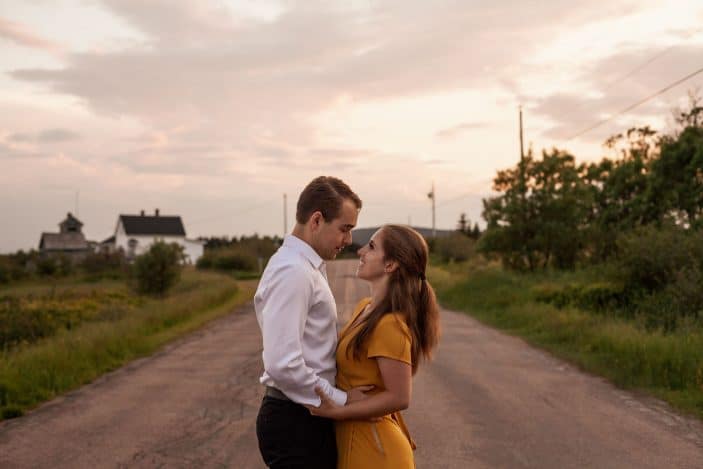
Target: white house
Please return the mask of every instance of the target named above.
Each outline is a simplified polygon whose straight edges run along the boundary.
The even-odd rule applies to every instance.
[[[195,263],[203,254],[205,243],[197,240],[187,239],[183,223],[180,216],[162,216],[156,208],[154,215],[145,215],[143,209],[140,215],[119,215],[114,236],[114,241],[110,238],[103,243],[114,243],[114,249],[122,249],[128,258],[133,258],[147,251],[153,242],[160,241],[168,243],[176,243],[183,247],[187,263]]]

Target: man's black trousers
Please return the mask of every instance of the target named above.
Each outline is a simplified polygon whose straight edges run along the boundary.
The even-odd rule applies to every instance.
[[[273,469],[303,468],[308,469],[336,469],[337,454],[333,420],[312,416],[306,407],[291,401],[265,396],[258,414],[256,426],[260,452],[267,466]]]

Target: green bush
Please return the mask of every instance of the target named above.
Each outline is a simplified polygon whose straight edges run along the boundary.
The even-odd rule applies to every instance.
[[[675,307],[684,315],[691,315],[697,318],[703,316],[703,275],[701,271],[696,265],[690,268],[685,268],[677,272],[672,282],[668,284],[664,291],[671,299]]]
[[[54,258],[50,257],[42,257],[37,260],[36,265],[37,273],[42,276],[53,276],[57,274],[59,269],[58,264]]]
[[[255,254],[240,247],[222,248],[208,250],[197,262],[197,267],[203,269],[211,268],[226,271],[239,271],[258,272],[258,260]]]
[[[703,232],[691,232],[675,226],[667,226],[660,228],[650,225],[636,230],[621,237],[618,241],[619,252],[618,257],[619,273],[626,286],[630,289],[643,291],[648,293],[663,289],[674,280],[678,272],[686,269],[703,268]]]
[[[57,257],[56,260],[57,270],[57,274],[61,276],[66,276],[70,275],[75,271],[73,262],[71,258],[67,256],[62,254]]]
[[[222,255],[216,258],[214,264],[215,268],[222,270],[229,270],[252,271],[257,270],[257,261],[255,257],[249,254],[243,253],[231,252]]]
[[[13,282],[28,277],[27,265],[30,260],[30,254],[27,254],[22,251],[18,251],[17,253],[8,255],[0,255],[0,284]]]
[[[12,280],[10,268],[8,264],[4,259],[0,259],[0,284],[4,284],[8,283]]]
[[[199,269],[209,269],[213,268],[214,264],[214,257],[212,251],[207,251],[196,261],[196,267]]]
[[[430,244],[432,252],[438,254],[442,262],[462,262],[471,258],[475,252],[475,241],[462,233],[456,232],[447,237],[434,239]]]
[[[125,265],[125,259],[121,250],[113,253],[104,252],[92,253],[86,256],[80,263],[80,268],[92,278],[97,279],[108,276],[113,277],[119,276]]]
[[[183,256],[182,247],[174,243],[168,244],[161,242],[155,242],[147,252],[137,257],[134,264],[133,269],[137,292],[142,294],[163,295],[179,280],[181,272],[181,263]]]
[[[551,304],[558,308],[573,306],[581,309],[600,312],[616,310],[620,311],[628,306],[630,301],[627,293],[622,286],[604,282],[582,285],[572,284],[561,287],[550,284],[537,286],[532,289],[533,297],[536,301]]]
[[[0,350],[7,349],[22,343],[31,344],[41,339],[55,335],[60,329],[70,330],[87,321],[119,320],[142,300],[123,291],[105,291],[98,288],[87,291],[62,290],[58,293],[53,289],[43,294],[20,295],[11,293],[0,297]]]

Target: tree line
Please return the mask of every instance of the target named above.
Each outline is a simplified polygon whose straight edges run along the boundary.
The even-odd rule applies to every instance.
[[[500,194],[483,200],[483,216],[488,226],[480,241],[481,252],[499,257],[504,265],[512,269],[528,271],[550,267],[569,270],[581,263],[601,263],[614,258],[618,252],[618,238],[643,226],[674,227],[684,230],[699,230],[703,225],[703,109],[694,97],[690,107],[676,115],[678,130],[671,134],[659,134],[647,126],[631,129],[608,139],[604,145],[618,153],[618,158],[605,158],[597,162],[577,164],[574,156],[567,151],[555,148],[543,151],[540,159],[531,150],[515,167],[499,171],[493,181],[493,189]]]

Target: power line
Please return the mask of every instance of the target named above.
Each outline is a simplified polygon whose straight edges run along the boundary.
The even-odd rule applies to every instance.
[[[617,78],[609,82],[602,87],[600,91],[605,91],[610,89],[615,85],[634,75],[645,68],[652,63],[672,50],[682,45],[685,41],[681,41],[671,45],[640,64],[633,69]],[[700,33],[702,30],[698,30],[691,32],[684,37],[686,41],[696,34]],[[571,116],[571,114],[559,118],[559,121],[563,121],[565,117]],[[575,137],[571,137],[570,140]]]
[[[703,72],[703,68],[701,68],[676,81],[656,92],[625,108],[611,116],[596,123],[576,133],[565,140],[567,142],[572,140],[602,125],[627,112],[643,104],[657,96],[658,96],[689,79]]]
[[[602,90],[606,90],[632,76],[643,69],[647,67],[647,66],[672,50],[682,45],[684,41],[679,42],[671,45],[644,62],[630,71],[610,82],[605,85]],[[691,32],[689,32],[685,37],[686,41],[703,30],[696,30]]]
[[[605,85],[602,90],[607,90],[619,83],[632,76],[643,69],[656,60],[680,45],[681,44],[674,44],[652,57],[648,60],[642,63],[638,66],[632,70],[610,82]]]

